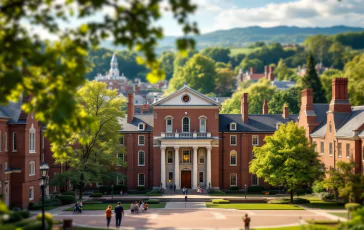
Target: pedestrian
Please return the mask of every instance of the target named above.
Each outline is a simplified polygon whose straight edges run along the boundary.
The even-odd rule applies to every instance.
[[[176,191],[176,185],[174,183],[173,190],[174,188],[174,194]]]
[[[79,209],[80,211],[78,212],[82,213],[82,210],[83,204],[82,200],[80,200],[79,205]]]
[[[188,189],[186,187],[185,192],[186,197],[188,194]]]
[[[186,188],[184,186],[182,190],[184,195],[186,194]]]
[[[115,206],[114,214],[115,212],[116,224],[116,228],[120,228],[122,217],[123,215],[124,217],[124,212],[123,208],[120,204],[120,202],[118,202],[116,208]]]
[[[248,214],[245,214],[245,218],[243,220],[245,228],[245,230],[250,230],[250,222],[251,220],[249,216],[248,218]]]
[[[107,228],[109,228],[110,223],[112,215],[112,207],[113,206],[109,205],[105,212],[106,216],[107,224]]]
[[[123,196],[123,190],[120,191],[120,196]]]
[[[174,190],[173,189],[173,185],[171,183],[170,185],[170,191]]]

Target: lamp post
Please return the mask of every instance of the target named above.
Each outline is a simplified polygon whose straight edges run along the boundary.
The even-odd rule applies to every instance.
[[[113,191],[114,185],[111,185],[112,191],[112,204],[113,202]]]
[[[247,185],[245,183],[245,198],[246,200],[247,189]]]
[[[45,208],[44,204],[45,194],[45,186],[47,186],[47,179],[48,175],[49,167],[47,163],[43,162],[40,167],[41,176],[40,181],[42,196],[42,230],[46,230],[45,223]]]

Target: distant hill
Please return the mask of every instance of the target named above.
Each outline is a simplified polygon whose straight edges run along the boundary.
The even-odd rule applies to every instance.
[[[197,44],[197,48],[200,49],[210,46],[233,47],[244,47],[257,41],[263,41],[267,43],[274,42],[278,42],[285,44],[302,43],[307,37],[319,34],[330,35],[348,32],[357,32],[364,31],[364,28],[358,27],[337,26],[329,27],[299,27],[291,26],[293,27],[285,26],[269,27],[250,26],[252,27],[239,28],[235,28],[227,30],[220,30],[200,35],[195,37]],[[158,51],[167,50],[175,49],[175,44],[174,42],[177,37],[170,36],[166,36],[163,40],[159,42]],[[101,45],[106,48],[115,49],[111,41],[106,41]]]

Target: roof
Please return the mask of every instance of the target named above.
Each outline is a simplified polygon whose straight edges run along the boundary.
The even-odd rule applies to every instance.
[[[271,83],[272,85],[277,87],[277,89],[281,90],[285,90],[290,88],[296,85],[297,84],[293,81],[274,81]]]
[[[352,108],[352,111],[349,116],[346,116],[345,120],[341,123],[341,127],[337,130],[336,135],[338,137],[352,137],[360,134],[364,134],[364,130],[360,133],[358,129],[364,124],[364,106],[356,106]]]
[[[243,122],[241,114],[219,114],[219,131],[222,132],[273,132],[277,130],[277,124],[282,124],[292,121],[296,122],[298,117],[297,115],[289,115],[288,119],[283,118],[281,114],[277,114],[273,115],[273,114],[258,115],[252,114],[254,115],[248,115],[248,122],[246,123]],[[237,131],[231,131],[229,126],[231,122],[235,122],[237,125]]]
[[[251,81],[252,80],[258,80],[265,77],[265,76],[264,72],[263,74],[250,74],[248,75]]]
[[[6,118],[10,118],[9,123],[16,123],[19,121],[22,110],[21,109],[22,101],[21,99],[17,102],[10,102],[5,106],[0,106],[0,117]]]
[[[314,104],[313,106],[315,114],[316,114],[316,121],[321,124],[309,135],[312,137],[322,137],[325,135],[326,131],[326,124],[327,116],[326,114],[329,109],[329,104]]]
[[[216,97],[212,99],[214,100],[220,104],[221,104],[228,99],[230,99],[230,97]]]
[[[123,125],[122,126],[122,132],[151,132],[153,131],[154,123],[153,114],[141,114],[139,115],[134,115],[133,121],[130,123],[127,122],[127,117],[119,119],[119,124]],[[146,124],[145,130],[138,130],[138,125],[139,123],[143,123]]]
[[[361,138],[364,138],[364,130],[362,131],[357,135]]]

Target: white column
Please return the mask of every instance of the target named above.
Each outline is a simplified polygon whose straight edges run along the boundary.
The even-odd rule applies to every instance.
[[[198,147],[193,147],[193,156],[192,160],[193,164],[192,171],[192,189],[197,189],[197,153]]]
[[[165,151],[166,147],[165,146],[161,146],[161,178],[162,188],[166,189],[166,182],[165,175],[166,177],[165,169],[166,165],[165,164]]]
[[[211,189],[212,188],[211,181],[211,151],[212,147],[210,146],[208,146],[206,147],[207,151],[207,160],[206,164],[207,162],[206,169],[207,169],[206,172],[207,176],[206,174],[206,188],[209,188],[209,184]]]
[[[179,147],[174,147],[175,151],[175,156],[174,160],[175,164],[175,171],[174,169],[175,175],[174,184],[176,185],[176,189],[180,189],[180,177],[179,160]]]

